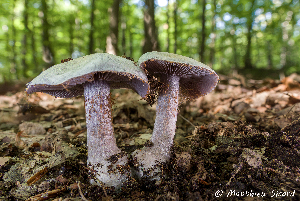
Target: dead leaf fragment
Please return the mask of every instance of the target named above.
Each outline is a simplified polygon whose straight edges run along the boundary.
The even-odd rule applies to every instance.
[[[42,135],[46,133],[46,131],[42,125],[38,123],[29,122],[25,122],[19,125],[19,130],[24,132],[25,133],[29,135]]]
[[[0,166],[3,166],[8,160],[9,162],[10,157],[0,157]]]

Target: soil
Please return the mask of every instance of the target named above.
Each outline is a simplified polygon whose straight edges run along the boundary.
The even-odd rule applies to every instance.
[[[295,74],[280,80],[257,80],[247,79],[242,76],[234,77],[220,76],[220,82],[214,91],[206,96],[192,101],[181,101],[178,116],[176,133],[170,161],[161,166],[164,172],[159,181],[152,181],[145,178],[140,179],[130,178],[119,190],[92,185],[88,182],[92,176],[86,164],[87,158],[85,114],[83,97],[68,99],[59,99],[43,93],[26,94],[19,84],[14,89],[11,85],[8,91],[1,90],[0,104],[0,200],[163,200],[292,200],[300,200],[300,76]],[[119,89],[111,92],[113,106],[112,111],[114,130],[118,146],[129,155],[136,149],[141,149],[144,145],[151,146],[150,139],[155,119],[155,93],[147,103],[131,90]],[[133,169],[133,163],[129,163]]]

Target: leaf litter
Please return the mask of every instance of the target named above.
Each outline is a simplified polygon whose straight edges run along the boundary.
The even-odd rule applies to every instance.
[[[214,92],[190,102],[181,100],[171,161],[164,166],[165,176],[159,181],[153,181],[130,179],[120,191],[88,184],[92,174],[86,164],[87,159],[85,114],[83,97],[68,99],[57,99],[47,94],[37,93],[28,96],[21,90],[15,93],[7,93],[0,96],[0,199],[17,200],[144,200],[249,200],[249,196],[239,196],[225,197],[231,192],[246,192],[265,193],[264,199],[271,200],[274,192],[296,192],[293,196],[277,197],[283,200],[300,200],[300,84],[298,75],[294,74],[280,81],[268,79],[264,80],[254,80],[237,77],[220,76],[221,80]],[[113,106],[113,119],[114,131],[118,145],[122,150],[129,154],[149,143],[155,119],[155,104],[151,106],[131,90],[112,90]],[[225,192],[223,197],[215,197],[217,191]],[[151,104],[156,101],[152,96]]]

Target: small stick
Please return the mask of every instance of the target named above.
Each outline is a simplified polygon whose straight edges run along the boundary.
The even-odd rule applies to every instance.
[[[80,181],[77,182],[77,183],[79,191],[79,193],[83,201],[88,201],[84,196],[81,190],[80,185]]]
[[[197,127],[187,119],[180,114],[178,115],[185,120],[194,127]]]

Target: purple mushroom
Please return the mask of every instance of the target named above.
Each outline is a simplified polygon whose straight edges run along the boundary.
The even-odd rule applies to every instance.
[[[159,175],[161,172],[159,164],[170,161],[170,149],[173,144],[173,139],[175,134],[179,96],[189,99],[193,99],[205,95],[213,90],[217,84],[219,79],[218,75],[209,67],[193,59],[179,55],[165,52],[148,52],[141,56],[138,62],[141,68],[145,70],[148,75],[156,77],[163,83],[163,87],[158,96],[156,111],[156,117],[151,141],[154,145],[151,147],[146,147],[133,153],[133,158],[136,158],[139,167],[137,173],[139,177],[145,176],[151,179],[159,179]]]
[[[102,185],[111,187],[120,188],[122,184],[127,178],[130,172],[127,155],[122,153],[116,144],[116,140],[114,136],[113,131],[111,108],[110,89],[121,88],[131,88],[143,97],[146,96],[149,87],[147,82],[147,78],[143,70],[138,67],[131,61],[121,57],[105,53],[97,53],[72,60],[56,65],[44,71],[27,85],[26,93],[43,92],[61,98],[69,98],[84,95],[85,99],[85,105],[87,129],[88,163],[89,167],[95,170],[95,179],[90,180],[92,184]]]

